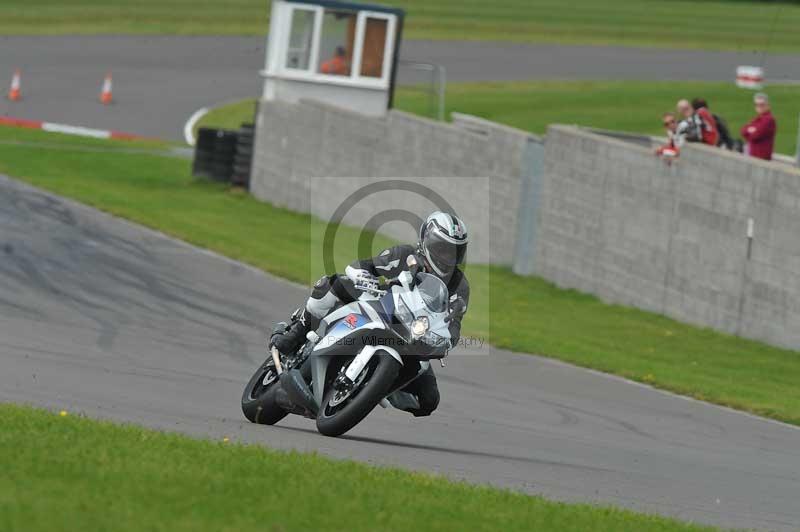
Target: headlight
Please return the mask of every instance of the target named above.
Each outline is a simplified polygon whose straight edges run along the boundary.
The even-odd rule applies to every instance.
[[[410,330],[412,334],[413,338],[417,339],[423,336],[428,331],[429,327],[429,320],[425,315],[414,320],[411,325]]]
[[[412,322],[414,319],[413,315],[401,298],[399,299],[395,309],[395,315],[398,321],[410,329],[412,325]]]

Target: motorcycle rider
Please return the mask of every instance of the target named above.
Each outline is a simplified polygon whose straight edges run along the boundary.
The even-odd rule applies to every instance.
[[[350,285],[374,284],[378,278],[395,279],[401,272],[410,268],[415,259],[425,272],[438,276],[447,286],[450,296],[451,315],[450,320],[451,348],[457,345],[460,337],[461,321],[466,311],[469,298],[469,285],[460,267],[464,264],[468,241],[467,226],[454,214],[437,211],[428,216],[420,228],[418,245],[400,245],[389,248],[372,258],[357,260],[346,267],[344,276],[337,274],[323,277],[316,282],[305,306],[293,314],[291,323],[285,331],[273,334],[270,339],[270,347],[275,346],[281,353],[291,353],[300,347],[309,331],[315,331],[323,318],[340,305],[352,302],[357,298]],[[437,408],[439,401],[439,391],[433,370],[431,367],[403,389],[417,397],[421,408],[409,411],[416,417],[429,415]]]

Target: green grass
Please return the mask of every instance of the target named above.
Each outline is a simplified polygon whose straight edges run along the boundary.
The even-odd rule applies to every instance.
[[[453,111],[471,114],[533,132],[543,134],[550,123],[561,123],[657,135],[663,135],[662,113],[673,110],[679,98],[705,97],[714,112],[725,118],[732,135],[739,138],[739,129],[756,115],[752,103],[753,92],[737,88],[733,83],[707,82],[612,82],[606,81],[566,82],[545,81],[541,82],[456,83],[448,85],[446,103],[447,114]],[[766,88],[778,123],[776,151],[786,154],[795,154],[800,112],[800,85],[774,85]],[[401,89],[397,95],[396,108],[424,115],[430,114],[429,97],[415,90]]]
[[[209,127],[231,129],[238,129],[242,123],[253,123],[256,110],[256,99],[247,99],[243,100],[230,102],[216,106],[210,109],[208,113],[202,116],[195,125],[194,130],[196,136],[198,128]]]
[[[455,111],[475,115],[543,135],[550,123],[578,124],[584,126],[650,134],[660,136],[664,134],[661,117],[664,112],[673,110],[678,98],[706,97],[714,112],[725,118],[733,136],[739,137],[739,128],[754,116],[752,101],[753,92],[737,88],[733,83],[705,82],[672,82],[544,81],[532,82],[454,83],[447,85],[446,114]],[[776,152],[795,155],[800,111],[800,85],[774,85],[767,88],[778,124]],[[226,104],[215,109],[200,120],[199,125],[209,127],[237,127],[240,122],[252,120],[254,99]],[[429,96],[415,88],[400,88],[396,94],[396,108],[429,117],[431,113]]]
[[[593,0],[502,0],[495,2],[479,0],[388,0],[380,3],[406,8],[407,12],[405,37],[417,39],[454,39],[695,48],[748,51],[768,49],[773,52],[800,50],[800,8],[797,4],[753,1],[692,0],[612,0],[604,2]],[[96,34],[117,33],[140,34],[234,34],[265,35],[268,27],[269,4],[267,0],[138,0],[4,0],[0,5],[0,34]]]
[[[595,297],[570,290],[563,290],[537,277],[519,277],[504,269],[493,270],[490,281],[492,320],[488,331],[481,327],[480,313],[470,316],[465,324],[472,334],[487,334],[494,345],[522,352],[533,352],[624,377],[692,397],[800,425],[800,394],[796,385],[800,372],[800,353],[776,348],[760,343],[681,323],[662,316],[627,307],[604,304]],[[484,274],[479,270],[474,275]]]
[[[339,530],[365,531],[384,530],[453,530],[664,531],[696,531],[713,529],[606,507],[559,503],[514,492],[447,481],[441,477],[324,458],[318,455],[276,451],[257,446],[201,440],[129,426],[95,421],[71,415],[61,416],[38,409],[0,404],[0,526],[0,530],[32,532],[70,530],[158,531]]]
[[[769,44],[770,51],[797,50],[800,46],[800,37],[796,31],[800,6],[785,4],[777,6],[757,1],[744,2],[679,0],[672,2],[653,0],[572,0],[567,2],[555,0],[504,0],[497,2],[474,0],[411,0],[396,3],[408,7],[408,38],[459,39],[584,44],[739,50],[743,51],[762,50]]]
[[[469,267],[470,283],[477,288],[464,327],[469,334],[487,337],[495,345],[525,352],[537,353],[623,376],[658,387],[800,425],[800,353],[697,328],[647,312],[602,303],[594,297],[559,289],[539,278],[517,276],[504,268]],[[285,278],[307,284],[314,278],[309,255],[313,233],[319,234],[323,222],[257,201],[245,193],[189,178],[189,161],[148,154],[77,150],[84,144],[118,147],[120,142],[71,140],[65,149],[51,147],[67,137],[41,132],[0,128],[0,172],[124,217],[248,263]],[[336,247],[335,259],[340,268],[352,260],[357,231],[344,227]],[[50,147],[35,147],[36,142],[48,142]],[[388,242],[380,238],[373,250]]]
[[[39,35],[46,34],[150,34],[229,35],[245,34],[252,35],[266,35],[269,22],[269,0],[23,0],[3,0],[0,4],[0,34],[10,35],[21,34]]]

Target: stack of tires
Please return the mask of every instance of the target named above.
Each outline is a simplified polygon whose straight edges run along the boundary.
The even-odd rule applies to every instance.
[[[196,143],[192,173],[196,177],[202,177],[247,188],[249,184],[254,138],[254,124],[243,124],[241,129],[235,130],[204,128],[199,129]]]
[[[237,136],[236,152],[233,163],[233,170],[231,180],[234,185],[249,188],[249,184],[253,154],[255,128],[253,124],[242,124]]]
[[[199,128],[195,151],[195,155],[192,173],[197,177],[205,177],[216,181],[227,182],[231,181],[232,168],[236,150],[236,131],[220,129]]]
[[[192,175],[196,177],[203,177],[213,179],[212,174],[212,167],[215,158],[214,151],[216,130],[205,128],[200,128],[196,140],[193,165],[192,170]]]

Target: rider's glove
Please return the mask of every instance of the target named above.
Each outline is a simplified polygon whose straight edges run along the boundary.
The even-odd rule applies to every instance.
[[[346,276],[357,286],[368,286],[377,284],[378,279],[367,270],[355,268],[348,265],[345,270]]]
[[[462,317],[466,313],[466,309],[467,305],[463,298],[454,295],[455,299],[451,300],[449,307],[449,311],[448,315],[444,321],[448,323],[454,319]]]

